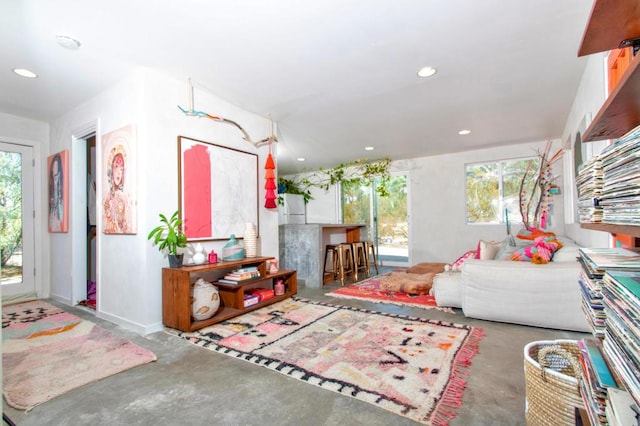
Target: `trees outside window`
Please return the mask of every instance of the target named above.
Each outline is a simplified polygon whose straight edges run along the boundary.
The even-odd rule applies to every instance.
[[[470,224],[499,224],[505,222],[505,214],[508,210],[509,221],[513,223],[522,223],[519,205],[519,193],[523,177],[529,166],[534,170],[539,169],[539,159],[535,157],[470,164],[466,165],[466,221]],[[534,187],[536,173],[530,174],[525,182],[525,187]]]

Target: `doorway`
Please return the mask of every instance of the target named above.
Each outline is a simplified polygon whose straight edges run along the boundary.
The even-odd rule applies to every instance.
[[[0,268],[0,281],[2,297],[24,295],[35,296],[35,248],[34,187],[34,158],[33,147],[5,142],[0,142],[0,252],[2,260]]]
[[[72,137],[72,155],[79,161],[74,161],[71,172],[74,180],[74,185],[71,198],[73,215],[71,226],[74,232],[72,252],[76,253],[73,265],[74,274],[72,285],[73,303],[97,310],[97,288],[98,276],[96,255],[97,251],[96,214],[97,205],[96,198],[96,134],[93,130],[81,137]]]
[[[372,185],[355,185],[343,184],[342,189],[342,211],[343,223],[367,223],[369,234],[366,239],[375,242],[378,261],[385,266],[409,266],[409,248],[410,244],[409,217],[408,175],[404,173],[393,173],[387,186],[388,196],[380,196],[376,190],[379,181],[375,179]]]

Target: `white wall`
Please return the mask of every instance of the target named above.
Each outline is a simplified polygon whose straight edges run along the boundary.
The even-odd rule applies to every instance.
[[[607,53],[599,53],[586,57],[587,64],[566,123],[562,138],[565,143],[565,148],[571,149],[577,133],[584,132],[600,109],[607,97],[606,58]],[[575,219],[574,211],[568,211],[565,217],[567,235],[583,246],[594,247],[609,247],[611,238],[608,233],[582,229]],[[575,182],[575,174],[573,170],[573,150],[567,152],[564,161],[566,170],[564,187],[568,189],[564,192],[565,204],[570,205],[571,197],[576,197]],[[583,161],[587,161],[599,153],[609,143],[605,141],[583,143],[581,148]]]
[[[182,135],[259,154],[259,217],[260,227],[259,254],[278,255],[277,211],[264,210],[264,164],[268,150],[267,146],[257,149],[243,140],[241,132],[232,126],[206,119],[184,116],[176,106],[188,107],[187,83],[174,80],[149,69],[138,69],[135,73],[51,124],[51,150],[71,149],[72,136],[79,136],[76,129],[85,129],[88,122],[97,125],[97,194],[102,194],[101,135],[129,124],[135,124],[137,131],[137,171],[138,231],[136,235],[104,235],[101,231],[101,217],[98,213],[97,251],[98,295],[98,315],[138,332],[145,333],[161,330],[162,325],[161,268],[167,265],[167,260],[146,239],[147,233],[158,224],[158,213],[171,213],[178,207],[177,136]],[[267,136],[268,120],[241,109],[195,86],[195,109],[232,119],[242,125],[253,139],[261,139]],[[52,295],[66,303],[76,303],[70,284],[74,267],[71,252],[74,238],[71,234],[60,234],[52,243]],[[205,249],[220,251],[225,241],[204,243]]]
[[[35,242],[35,265],[36,269],[35,280],[35,289],[38,297],[49,297],[49,240],[47,230],[48,215],[45,213],[48,207],[47,196],[46,159],[49,154],[49,124],[44,122],[0,112],[0,141],[33,147],[36,173],[34,180],[34,208],[36,213],[34,234]]]

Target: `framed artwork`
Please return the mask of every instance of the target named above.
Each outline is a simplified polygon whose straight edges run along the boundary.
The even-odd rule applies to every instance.
[[[69,150],[64,150],[48,157],[47,161],[48,173],[48,192],[49,208],[48,231],[51,233],[68,233],[69,211]]]
[[[102,228],[104,234],[137,234],[137,191],[136,178],[137,174],[136,165],[136,132],[135,125],[131,124],[117,130],[102,135]]]
[[[258,209],[258,155],[182,136],[178,136],[179,207],[182,215],[185,234],[189,241],[229,239],[232,234],[242,239],[246,223],[254,223],[259,236]]]

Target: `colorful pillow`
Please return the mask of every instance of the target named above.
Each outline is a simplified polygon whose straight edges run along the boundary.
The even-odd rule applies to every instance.
[[[516,261],[524,261],[536,264],[545,264],[551,261],[554,253],[562,247],[562,244],[553,236],[541,236],[536,237],[533,244],[517,250],[511,255],[511,260]]]
[[[460,271],[462,268],[463,263],[468,259],[471,258],[475,258],[476,252],[476,250],[470,250],[465,253],[456,260],[456,261],[449,265],[446,265],[445,268],[446,271]]]
[[[502,243],[495,241],[488,241],[480,240],[477,247],[476,252],[475,258],[482,260],[491,260],[495,258],[497,253],[500,249]]]
[[[522,229],[517,235],[518,239],[530,240],[534,240],[539,237],[555,237],[555,234],[552,232],[546,232],[542,230],[538,229],[526,230]]]

